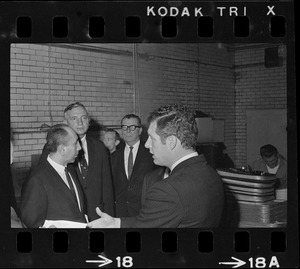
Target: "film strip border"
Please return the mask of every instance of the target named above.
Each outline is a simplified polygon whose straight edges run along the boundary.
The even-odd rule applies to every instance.
[[[158,230],[148,229],[141,232],[133,229],[119,231],[118,236],[111,230],[99,231],[92,230],[84,232],[61,230],[56,231],[49,229],[43,234],[42,241],[39,232],[19,231],[15,236],[16,241],[11,241],[12,248],[11,252],[16,254],[11,257],[16,259],[18,266],[26,266],[30,265],[36,267],[46,266],[87,267],[110,264],[115,267],[151,267],[159,265],[163,267],[216,267],[229,265],[238,267],[244,265],[251,268],[278,267],[288,267],[288,260],[282,258],[289,245],[284,231],[261,230],[257,232],[267,238],[267,242],[261,242],[261,237],[253,236],[252,232],[247,230],[231,231],[225,236],[217,232],[206,230],[200,231],[196,229],[186,230]]]
[[[79,2],[0,2],[0,43],[6,45],[12,43],[40,43],[55,42],[59,43],[120,42],[249,42],[267,43],[293,42],[294,38],[293,2],[268,1],[264,2],[204,2],[200,1],[186,2],[181,1],[181,6],[166,1],[156,2],[98,2],[87,1]],[[10,265],[17,267],[58,267],[93,267],[97,266],[134,267],[197,267],[242,266],[262,268],[267,267],[286,267],[295,266],[295,260],[298,256],[298,229],[290,223],[286,229],[249,229],[210,231],[196,229],[186,230],[124,230],[104,230],[100,231],[84,230],[43,230],[42,234],[39,230],[28,231],[12,230],[1,232],[1,250],[0,268],[10,259]],[[288,49],[289,58],[294,55]]]
[[[275,42],[282,41],[292,38],[294,25],[292,13],[293,7],[292,2],[282,2],[272,1],[263,3],[259,2],[236,3],[232,2],[217,2],[213,1],[207,2],[198,1],[186,2],[182,1],[136,2],[132,1],[124,3],[118,2],[94,2],[90,1],[78,2],[63,1],[59,2],[48,1],[50,2],[29,2],[1,3],[0,32],[1,42],[42,42],[130,42],[210,42],[216,40],[224,42]]]

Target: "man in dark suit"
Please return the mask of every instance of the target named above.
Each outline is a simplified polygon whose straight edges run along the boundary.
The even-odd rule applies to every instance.
[[[115,216],[114,196],[112,179],[109,162],[105,147],[102,141],[100,141],[88,135],[87,132],[89,127],[90,117],[87,110],[84,105],[79,102],[68,105],[64,111],[65,123],[69,126],[76,132],[80,139],[80,144],[82,148],[73,164],[85,194],[87,210],[87,214],[90,220],[95,220],[98,216],[95,210],[96,207],[100,207],[111,215]],[[44,148],[39,162],[45,161],[48,151],[45,146]]]
[[[68,163],[73,163],[81,147],[78,141],[78,137],[74,130],[67,125],[63,124],[59,124],[52,127],[47,134],[47,141],[46,146],[50,153],[47,157],[46,161],[40,163],[32,172],[22,189],[21,214],[21,219],[28,228],[34,228],[43,227],[45,220],[59,220],[72,221],[86,223],[86,219],[84,209],[84,195],[74,169],[67,169]]]
[[[10,172],[9,185],[10,183],[11,195],[10,200],[11,218],[11,228],[21,228],[25,227],[21,221],[20,218],[20,213],[19,208],[17,205],[14,188],[12,178],[12,176]],[[10,163],[12,166],[13,161],[13,157],[14,153],[12,137],[12,133],[11,131],[10,138],[11,136],[10,145]]]
[[[155,164],[167,167],[170,171],[169,176],[160,168],[148,174],[145,178],[142,193],[142,206],[138,216],[127,218],[113,218],[97,208],[97,213],[101,218],[88,224],[88,227],[95,228],[207,228],[218,227],[220,223],[222,215],[224,200],[224,192],[222,182],[216,171],[207,164],[203,155],[198,155],[195,149],[198,131],[193,112],[180,105],[163,106],[151,113],[149,117],[148,139],[145,145],[153,156]]]
[[[155,167],[152,156],[147,148],[145,148],[144,142],[139,139],[142,132],[141,121],[140,117],[134,114],[128,114],[123,117],[121,121],[121,131],[123,139],[125,143],[116,151],[111,156],[111,162],[113,177],[116,201],[115,200],[116,208],[116,217],[126,217],[135,216],[138,214],[141,207],[141,193],[144,177],[148,172],[152,171]]]

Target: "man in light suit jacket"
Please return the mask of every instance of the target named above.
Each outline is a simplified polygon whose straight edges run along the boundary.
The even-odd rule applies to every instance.
[[[89,223],[87,227],[96,228],[208,228],[218,227],[222,216],[224,200],[224,192],[222,182],[216,171],[209,166],[202,155],[199,156],[195,150],[198,132],[193,113],[183,106],[179,105],[163,106],[151,113],[149,117],[148,139],[145,145],[153,155],[155,164],[166,167],[171,171],[169,175],[165,174],[161,168],[152,172],[145,177],[142,194],[142,206],[138,216],[127,218],[114,218],[98,209],[97,210],[98,214],[101,218]]]
[[[73,165],[82,186],[85,195],[86,203],[86,209],[89,220],[95,220],[98,216],[94,208],[99,207],[113,216],[115,215],[114,194],[113,189],[113,185],[109,162],[105,146],[104,146],[103,142],[91,136],[87,135],[88,127],[89,129],[90,117],[88,111],[82,103],[76,102],[67,106],[64,111],[65,123],[69,126],[76,132],[80,139],[80,144],[82,148],[77,157]],[[39,161],[40,162],[44,161],[49,152],[45,146]]]
[[[86,223],[84,208],[84,195],[74,169],[67,169],[68,163],[73,163],[81,147],[78,141],[78,137],[74,130],[67,125],[63,124],[59,124],[52,127],[47,134],[47,141],[46,145],[50,153],[45,161],[41,163],[34,169],[22,188],[21,215],[22,220],[28,228],[35,228],[42,227],[46,220],[59,220],[72,221]]]
[[[116,217],[129,217],[138,215],[141,205],[141,194],[144,177],[148,172],[152,171],[155,167],[152,156],[149,151],[145,146],[144,142],[139,139],[142,132],[141,121],[140,117],[134,114],[128,114],[123,117],[121,121],[121,132],[125,145],[123,145],[111,155],[111,162],[115,193]],[[132,166],[130,169],[129,156],[131,149],[132,146]]]

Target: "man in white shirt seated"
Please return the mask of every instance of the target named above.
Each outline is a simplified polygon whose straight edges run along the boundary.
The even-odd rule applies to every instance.
[[[271,174],[275,174],[279,181],[277,185],[276,184],[276,188],[281,189],[287,188],[287,162],[279,153],[276,147],[270,144],[266,144],[268,145],[265,145],[260,148],[260,152],[261,158],[253,162],[252,169],[256,171],[261,171],[266,172]]]
[[[50,151],[46,161],[40,163],[32,172],[27,180],[24,184],[22,190],[21,213],[21,219],[28,228],[35,228],[42,227],[46,220],[60,220],[86,223],[86,218],[84,210],[84,195],[74,169],[72,165],[68,167],[68,163],[73,163],[81,147],[79,143],[77,135],[72,128],[65,124],[60,124],[52,126],[47,135],[46,142],[46,147]]]

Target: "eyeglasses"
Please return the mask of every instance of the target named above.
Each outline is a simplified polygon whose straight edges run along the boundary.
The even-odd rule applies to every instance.
[[[127,131],[129,129],[131,131],[133,131],[137,129],[135,128],[140,128],[141,126],[132,125],[126,126],[128,125],[121,125],[121,127],[123,131]]]

